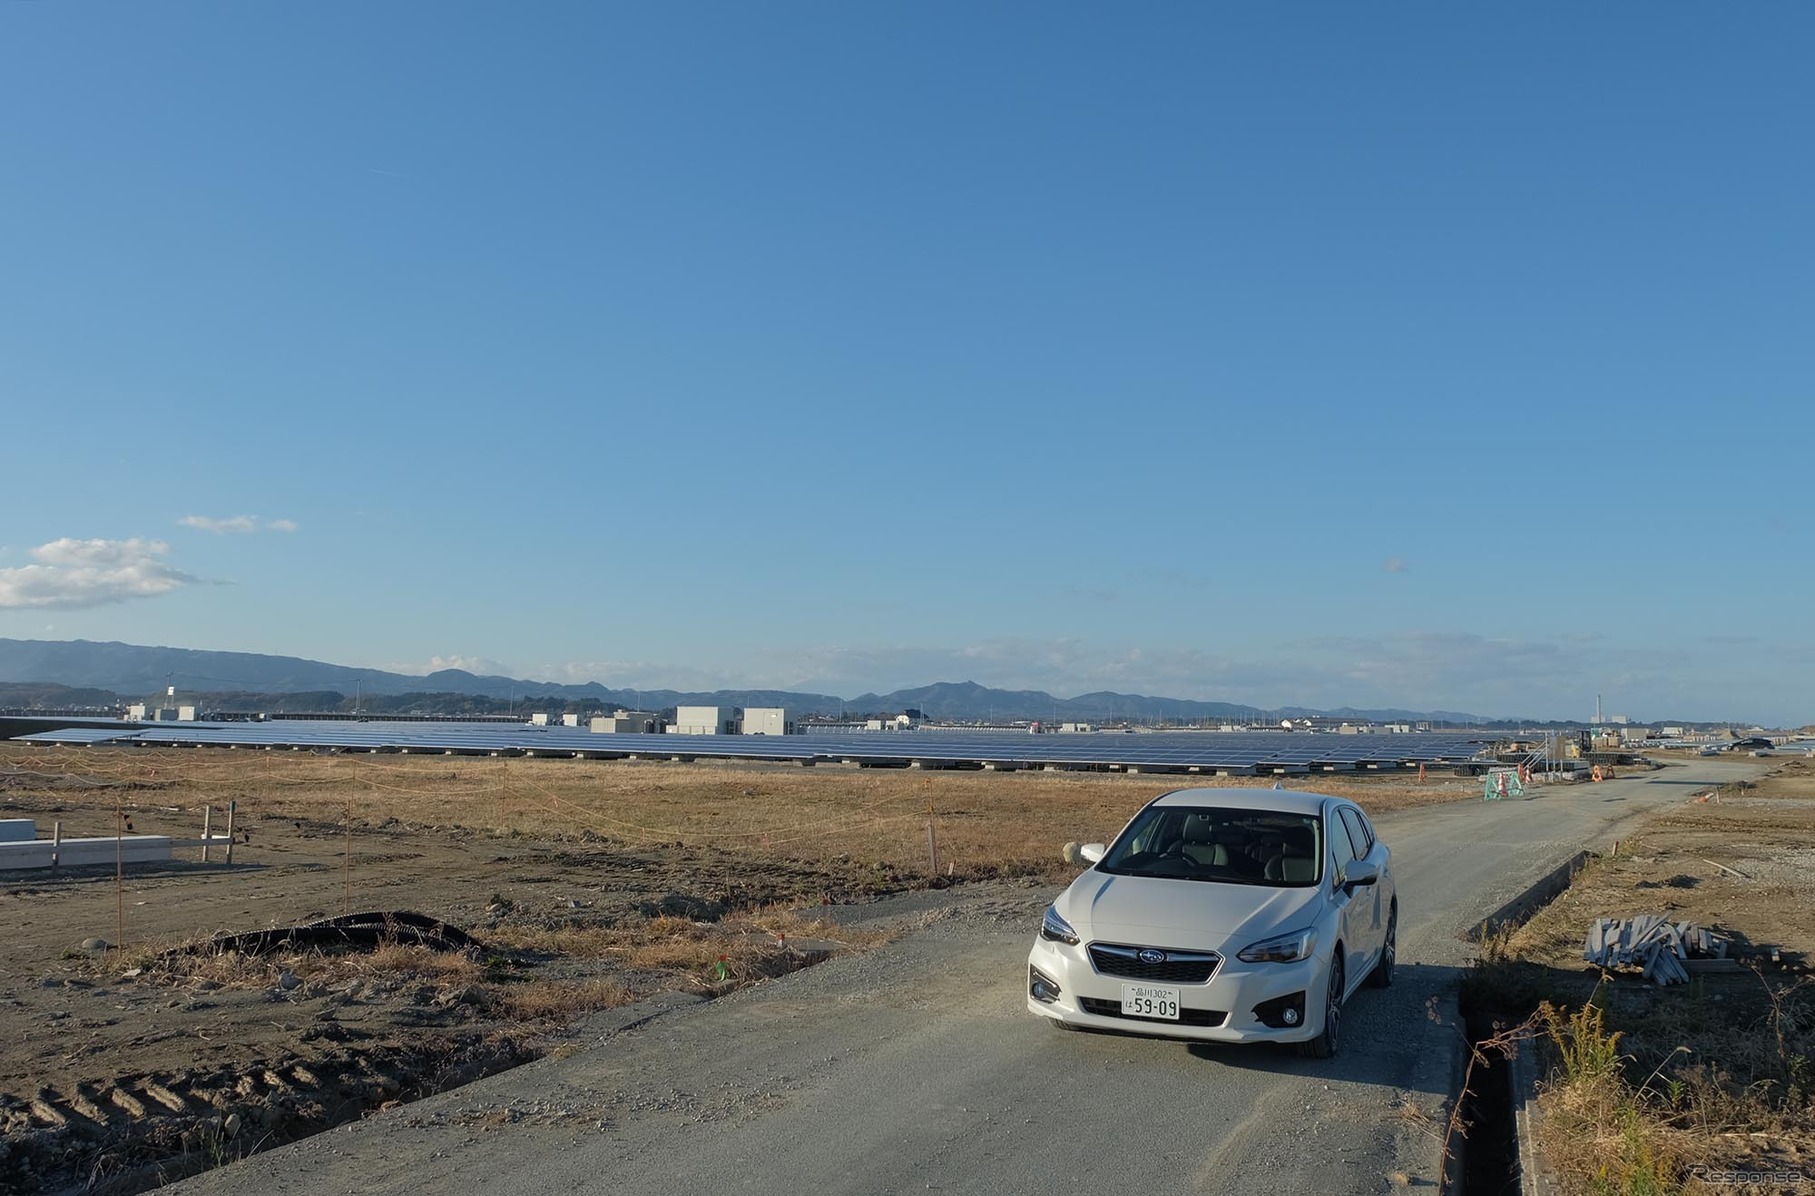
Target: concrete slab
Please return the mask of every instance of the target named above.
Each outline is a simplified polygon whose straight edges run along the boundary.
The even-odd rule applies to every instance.
[[[130,835],[122,837],[64,839],[58,851],[58,864],[63,867],[84,867],[112,865],[117,861],[129,864],[167,862],[173,858],[173,840],[171,836]],[[39,839],[28,842],[0,842],[0,871],[52,867],[52,840]]]
[[[0,819],[0,843],[33,841],[36,837],[35,819]]]

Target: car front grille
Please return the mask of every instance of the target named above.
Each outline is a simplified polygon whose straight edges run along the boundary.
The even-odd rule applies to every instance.
[[[1099,974],[1141,981],[1202,984],[1213,975],[1222,958],[1217,952],[1180,951],[1097,943],[1088,948],[1093,967]],[[1158,950],[1161,959],[1151,962],[1142,961],[1141,952]]]
[[[1179,1019],[1154,1018],[1128,1014],[1122,1011],[1119,1001],[1090,998],[1079,998],[1079,1004],[1084,1012],[1092,1015],[1124,1019],[1130,1021],[1185,1025],[1197,1027],[1220,1027],[1227,1019],[1227,1011],[1194,1009],[1181,1007]]]

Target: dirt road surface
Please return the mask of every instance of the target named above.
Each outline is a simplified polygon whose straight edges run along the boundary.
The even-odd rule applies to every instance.
[[[1398,984],[1353,998],[1343,1055],[1322,1064],[1275,1051],[1192,1046],[1123,1036],[1059,1034],[1023,1009],[1022,963],[1035,917],[1054,889],[1007,882],[890,898],[844,915],[902,921],[909,929],[891,944],[712,1001],[615,1011],[592,1026],[582,1047],[193,1178],[174,1189],[187,1194],[326,1192],[560,1193],[607,1188],[624,1192],[1049,1193],[1054,1191],[1371,1192],[1435,1188],[1439,1167],[1438,1129],[1461,1045],[1455,1027],[1427,1016],[1450,996],[1469,953],[1465,930],[1582,847],[1603,847],[1639,815],[1686,800],[1701,787],[1754,776],[1758,765],[1701,759],[1601,784],[1541,789],[1532,800],[1449,805],[1381,815],[1379,825],[1395,853],[1403,913]]]

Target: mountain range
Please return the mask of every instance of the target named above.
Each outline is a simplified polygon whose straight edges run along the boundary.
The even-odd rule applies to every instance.
[[[450,694],[475,697],[661,709],[675,705],[780,706],[805,714],[879,713],[918,709],[931,719],[956,721],[1013,720],[1128,722],[1219,720],[1315,716],[1398,721],[1484,722],[1479,716],[1459,712],[1340,708],[1333,710],[1287,707],[1266,711],[1247,705],[1099,691],[1063,699],[1042,691],[993,689],[971,682],[944,682],[882,694],[868,693],[852,698],[768,689],[730,689],[705,692],[622,688],[612,689],[595,682],[576,685],[497,676],[480,676],[458,668],[413,675],[275,655],[135,645],[111,642],[0,639],[0,683],[35,683],[113,692],[129,702],[157,696],[174,686],[180,695],[337,694],[383,696]]]

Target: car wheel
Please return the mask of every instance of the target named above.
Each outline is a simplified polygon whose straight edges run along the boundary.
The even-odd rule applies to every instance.
[[[1386,934],[1380,959],[1370,974],[1368,980],[1369,986],[1377,988],[1391,987],[1396,959],[1396,936],[1397,908],[1395,900],[1390,910]]]
[[[1330,969],[1323,1028],[1316,1037],[1300,1045],[1301,1055],[1315,1059],[1328,1059],[1336,1053],[1340,1041],[1341,1006],[1344,989],[1344,967],[1342,955],[1338,953],[1333,957]]]

